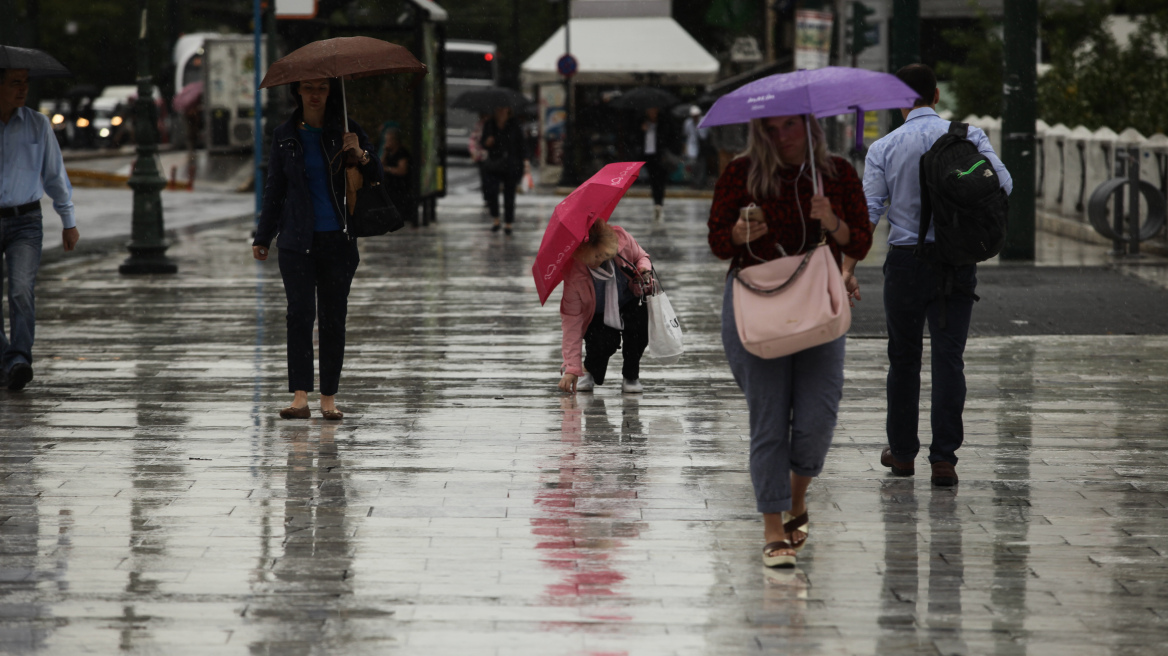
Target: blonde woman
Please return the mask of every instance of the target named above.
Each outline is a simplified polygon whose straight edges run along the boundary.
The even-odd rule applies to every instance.
[[[648,307],[637,294],[635,282],[648,276],[652,266],[648,255],[624,229],[599,219],[590,227],[588,239],[575,250],[572,265],[565,274],[563,295],[560,307],[563,334],[562,341],[563,362],[559,387],[564,392],[589,391],[604,383],[609,359],[621,347],[623,359],[622,374],[622,392],[640,394],[644,390],[639,380],[639,363],[648,343]],[[581,358],[582,346],[586,349],[585,358]]]
[[[849,294],[859,300],[854,274],[855,263],[866,255],[871,244],[871,230],[862,185],[853,167],[844,159],[828,155],[822,130],[814,118],[797,115],[752,120],[746,152],[731,162],[717,181],[709,222],[709,243],[715,256],[731,260],[731,270],[816,248],[824,231],[836,261],[841,263]],[[750,414],[750,467],[758,511],[763,514],[765,543],[763,559],[767,566],[792,566],[810,534],[805,498],[810,481],[821,472],[833,435],[843,383],[845,337],[782,358],[763,359],[747,352],[739,340],[733,306],[732,277],[726,279],[722,317],[722,339],[729,365],[746,398]],[[822,183],[816,195],[808,155],[814,153],[816,172]],[[751,205],[760,207],[745,219],[741,210]]]

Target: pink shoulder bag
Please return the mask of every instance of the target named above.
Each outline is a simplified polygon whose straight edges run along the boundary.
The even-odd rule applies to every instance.
[[[851,322],[850,306],[840,270],[826,242],[825,232],[818,246],[803,254],[788,256],[735,270],[732,295],[739,338],[747,351],[764,359],[778,358],[832,341],[846,334]]]

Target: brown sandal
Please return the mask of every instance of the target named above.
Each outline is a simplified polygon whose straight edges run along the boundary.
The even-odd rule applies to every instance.
[[[790,540],[792,547],[797,551],[804,547],[809,536],[809,523],[808,514],[805,510],[802,514],[796,517],[792,517],[789,513],[783,512],[782,515],[784,522],[783,528],[785,533],[790,536]],[[796,538],[796,532],[801,533],[802,538]]]
[[[793,555],[779,555],[771,553],[781,550],[792,550],[797,549],[786,539],[778,541],[772,542],[764,546],[763,551],[763,561],[765,566],[770,567],[792,567],[796,565],[797,556]]]
[[[323,410],[322,408],[321,412],[324,419],[334,421],[343,419],[343,413],[338,410]]]
[[[284,419],[306,419],[311,417],[311,410],[306,406],[302,407],[290,406],[279,411],[279,416]]]

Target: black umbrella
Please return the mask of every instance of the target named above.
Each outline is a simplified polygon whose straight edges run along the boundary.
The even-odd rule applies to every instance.
[[[638,110],[643,110],[651,108],[668,108],[677,104],[681,101],[669,91],[656,87],[637,87],[626,92],[611,102],[610,106],[617,109]]]
[[[468,91],[459,95],[452,106],[457,109],[461,109],[479,113],[490,113],[500,107],[509,107],[513,109],[523,109],[528,103],[527,98],[514,90],[503,87],[487,87]]]
[[[71,72],[57,60],[48,54],[40,50],[0,45],[0,69],[27,69],[30,77],[63,77],[72,76]]]

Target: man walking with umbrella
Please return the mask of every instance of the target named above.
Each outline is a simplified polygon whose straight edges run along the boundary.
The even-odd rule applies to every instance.
[[[0,47],[0,125],[0,256],[3,260],[0,277],[8,276],[8,332],[0,331],[0,371],[9,390],[21,391],[33,377],[32,352],[35,328],[35,309],[34,288],[41,257],[43,237],[41,199],[46,192],[53,200],[53,207],[62,220],[62,244],[65,251],[72,251],[79,239],[71,196],[72,192],[58,144],[47,117],[25,106],[31,76],[68,75],[68,71],[48,55],[29,49]]]

